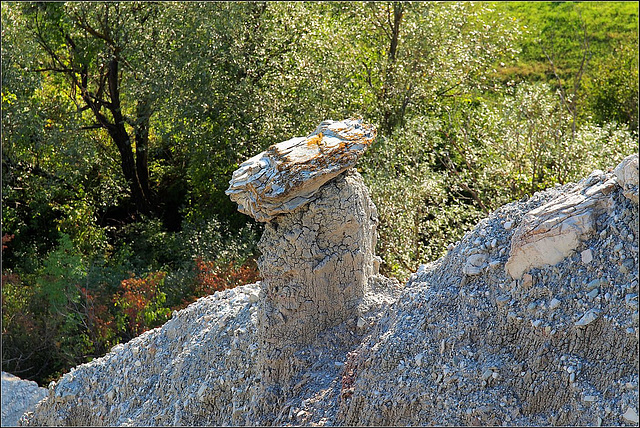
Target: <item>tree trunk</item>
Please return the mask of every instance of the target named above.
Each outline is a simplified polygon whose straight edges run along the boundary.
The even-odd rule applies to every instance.
[[[388,55],[388,65],[386,70],[384,86],[382,92],[382,103],[384,107],[383,118],[383,127],[387,135],[391,135],[396,126],[401,122],[402,118],[397,106],[395,104],[395,98],[397,94],[395,68],[400,31],[400,27],[404,12],[404,5],[400,2],[393,2],[393,23],[389,22],[390,40]]]
[[[104,42],[113,56],[105,68],[99,67],[96,91],[90,91],[90,79],[89,67],[85,57],[79,56],[76,43],[66,29],[59,25],[57,26],[69,49],[69,60],[60,54],[50,45],[45,36],[48,30],[39,25],[40,21],[36,15],[34,31],[37,41],[50,57],[54,65],[50,70],[63,73],[67,75],[73,87],[73,97],[77,87],[87,108],[91,109],[97,122],[96,126],[107,130],[112,140],[116,145],[120,154],[122,171],[129,185],[137,213],[150,214],[152,210],[150,199],[150,191],[148,167],[148,150],[150,103],[148,99],[144,99],[138,103],[134,128],[136,149],[134,154],[131,138],[125,127],[125,119],[121,110],[119,66],[121,49],[111,37],[111,32],[108,23],[108,5],[106,6],[104,19],[99,21],[102,28],[97,29],[90,26],[84,15],[76,16],[76,25],[86,31],[85,36],[89,35]],[[103,99],[105,84],[108,92],[108,100]],[[111,113],[112,120],[103,112],[104,107]]]
[[[148,173],[146,168],[147,164],[146,143],[145,139],[142,159],[139,163],[134,156],[130,137],[124,126],[125,122],[121,111],[119,91],[118,70],[118,61],[116,57],[109,63],[108,80],[109,90],[111,98],[111,102],[109,108],[115,122],[106,126],[109,133],[120,153],[123,173],[130,187],[137,211],[143,214],[149,214],[151,211],[151,205],[148,196]],[[138,172],[138,168],[146,170],[142,177],[145,179],[145,186],[142,185]],[[142,134],[148,139],[148,128],[146,125]]]
[[[136,170],[141,189],[148,199],[151,198],[149,179],[148,160],[149,134],[149,124],[151,112],[150,108],[151,104],[148,98],[138,102],[136,115],[137,117],[135,131],[135,143],[136,149],[135,153],[136,159]]]

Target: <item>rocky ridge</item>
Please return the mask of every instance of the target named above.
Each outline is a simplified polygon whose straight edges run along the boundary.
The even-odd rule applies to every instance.
[[[9,373],[2,372],[1,383],[1,398],[2,402],[1,421],[1,426],[17,426],[19,419],[25,411],[32,410],[38,402],[47,395],[47,389],[38,387],[36,382],[21,379]]]
[[[638,207],[633,192],[624,192],[625,183],[600,170],[580,182],[539,192],[530,198],[504,206],[482,221],[441,259],[423,267],[409,279],[399,298],[388,310],[354,354],[353,371],[357,373],[343,398],[337,420],[346,425],[412,425],[421,422],[438,425],[637,425],[638,379]],[[541,252],[521,239],[523,230],[531,230],[531,218],[543,218],[550,224],[569,222],[573,215],[592,218],[592,226],[577,234],[574,227],[558,228],[556,237],[566,233],[579,238],[557,264],[531,267],[513,278],[507,262],[530,250],[536,258]],[[575,207],[574,200],[584,198],[588,209],[549,210],[556,206]],[[637,172],[637,155],[624,161]]]
[[[389,293],[389,283],[372,280],[365,290],[366,309],[353,311],[345,320],[327,327],[291,351],[290,359],[297,369],[288,376],[289,393],[281,397],[267,423],[282,425],[638,425],[638,228],[637,155],[632,155],[614,172],[597,171],[578,183],[552,188],[501,208],[483,220],[459,242],[451,245],[446,256],[419,269],[399,293]],[[206,296],[178,313],[165,325],[115,348],[104,357],[77,367],[49,387],[48,397],[21,421],[28,425],[256,425],[251,398],[263,379],[259,367],[259,310],[263,297],[260,282]],[[588,208],[592,228],[581,234],[563,258],[553,265],[537,264],[526,267],[519,275],[504,266],[529,240],[518,240],[532,216],[560,225],[575,209],[559,210],[547,219],[541,207],[577,205],[566,201],[576,196],[602,199]]]

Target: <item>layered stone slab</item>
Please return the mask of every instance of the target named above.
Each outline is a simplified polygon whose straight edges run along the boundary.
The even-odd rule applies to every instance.
[[[321,186],[355,164],[357,160],[376,137],[375,127],[363,123],[361,119],[348,119],[341,121],[323,121],[308,137],[298,137],[273,145],[267,150],[247,160],[233,173],[229,188],[226,193],[238,206],[239,211],[249,215],[259,221],[268,222],[278,215],[290,212],[310,201]]]

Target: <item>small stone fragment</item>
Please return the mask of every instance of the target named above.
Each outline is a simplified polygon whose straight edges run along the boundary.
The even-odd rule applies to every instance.
[[[625,305],[630,308],[634,309],[638,307],[638,297],[637,293],[630,293],[625,295]]]
[[[509,302],[510,298],[510,297],[506,295],[501,295],[503,296],[498,296],[496,299],[496,303],[498,307],[502,307],[506,305]]]
[[[549,303],[549,309],[554,310],[560,306],[561,302],[561,301],[556,298],[552,298],[552,299]]]
[[[252,303],[256,303],[259,299],[259,293],[255,292],[249,294],[249,301]]]
[[[598,317],[600,312],[598,308],[593,308],[586,312],[575,324],[577,326],[585,326],[590,324],[595,321]]]
[[[593,254],[591,249],[588,249],[581,252],[581,258],[583,263],[586,264],[590,263],[593,259]]]
[[[493,372],[493,371],[489,369],[485,369],[482,374],[482,380],[486,381],[487,380],[492,376]]]
[[[639,419],[638,414],[636,409],[630,406],[629,406],[625,412],[622,416],[625,421],[629,423],[635,424],[639,424]]]
[[[588,291],[590,291],[598,287],[601,283],[602,282],[598,279],[595,279],[586,284],[585,289]]]
[[[469,257],[466,262],[463,268],[463,273],[467,275],[477,275],[481,273],[487,265],[487,260],[488,258],[486,254],[474,254]]]

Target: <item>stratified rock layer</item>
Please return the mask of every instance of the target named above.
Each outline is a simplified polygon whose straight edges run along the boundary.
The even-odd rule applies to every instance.
[[[290,212],[308,202],[321,186],[355,164],[358,158],[371,143],[376,135],[375,127],[363,124],[361,120],[348,119],[341,121],[324,121],[308,137],[298,137],[273,145],[267,150],[246,161],[233,173],[227,193],[234,202],[238,203],[238,210],[260,221],[267,222],[277,215]]]
[[[638,206],[626,194],[629,188],[611,184],[612,173],[596,172],[583,182],[550,189],[535,194],[529,199],[506,205],[484,219],[440,260],[423,266],[409,280],[397,301],[384,312],[374,330],[350,356],[341,394],[340,411],[333,423],[338,425],[391,426],[433,425],[440,426],[638,426]],[[574,242],[576,247],[554,265],[529,266],[520,279],[513,279],[504,268],[520,226],[529,227],[531,213],[554,224],[564,215],[580,212],[580,203],[567,203],[577,199],[588,200],[592,197],[607,200],[605,208],[583,207],[582,216],[590,210],[590,232]],[[568,209],[565,213],[557,209],[559,205]]]

